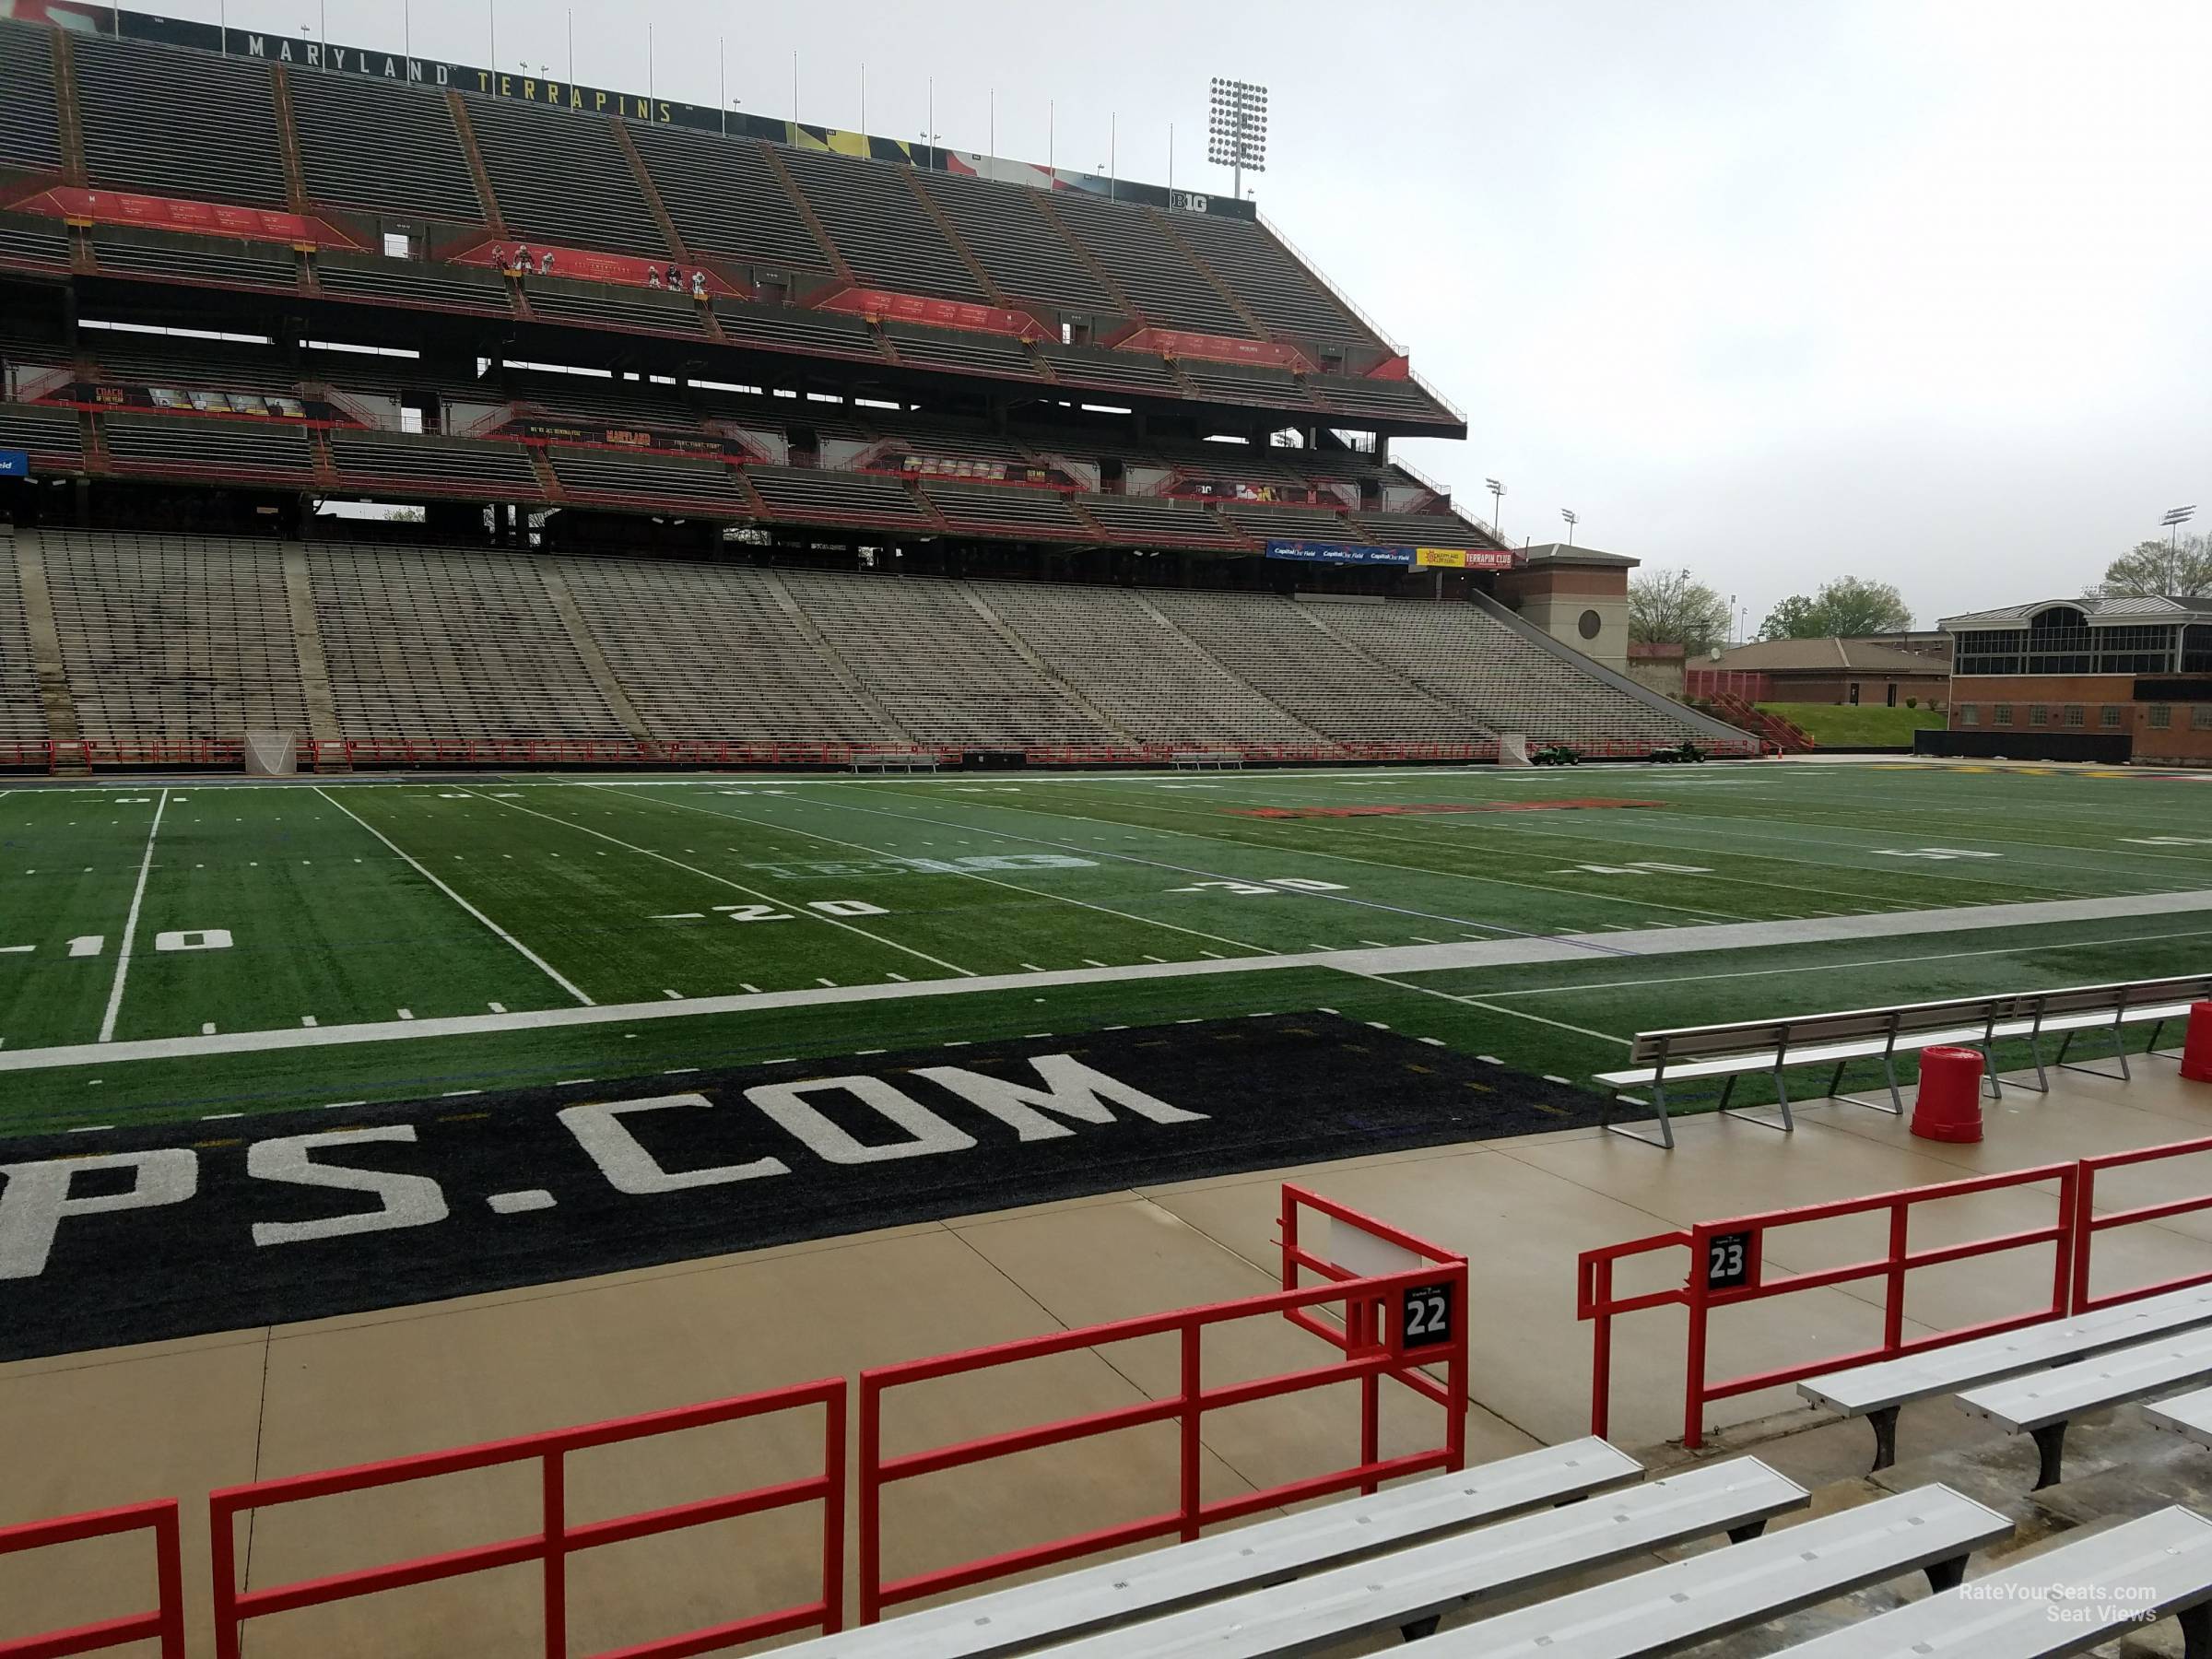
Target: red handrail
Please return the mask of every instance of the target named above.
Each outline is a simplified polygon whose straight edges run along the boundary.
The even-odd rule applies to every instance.
[[[2212,1194],[2134,1206],[2100,1216],[2093,1212],[2096,1177],[2102,1171],[2212,1152],[2212,1136],[2095,1155],[2079,1159],[2078,1217],[2073,1257],[2071,1312],[2076,1314],[2212,1282],[2212,1270],[2183,1275],[2100,1295],[2091,1292],[2092,1247],[2097,1234],[2118,1228],[2149,1223],[2175,1216],[2212,1210]]]
[[[842,1623],[846,1382],[834,1378],[664,1411],[340,1469],[223,1488],[209,1495],[217,1659],[240,1659],[243,1626],[252,1618],[498,1568],[539,1562],[543,1576],[544,1652],[547,1659],[568,1659],[566,1559],[574,1552],[815,1501],[823,1503],[821,1594],[814,1601],[622,1649],[623,1659],[670,1659],[804,1629],[835,1633]],[[241,1592],[236,1579],[234,1521],[240,1512],[533,1460],[541,1463],[542,1516],[535,1535],[286,1584]],[[565,1457],[572,1452],[817,1406],[825,1408],[821,1473],[783,1483],[597,1522],[572,1523],[566,1512]]]
[[[1621,1315],[1659,1306],[1680,1305],[1688,1310],[1683,1445],[1692,1450],[1702,1444],[1703,1409],[1712,1402],[1795,1382],[1833,1371],[2013,1329],[2067,1313],[2075,1260],[2080,1172],[2077,1164],[2065,1162],[1808,1206],[1700,1222],[1689,1228],[1583,1253],[1578,1258],[1577,1318],[1594,1324],[1591,1432],[1602,1437],[1608,1432],[1613,1320]],[[1883,1336],[1874,1347],[1809,1359],[1716,1382],[1706,1375],[1710,1315],[1716,1309],[1874,1278],[1883,1280]],[[2052,1294],[2047,1307],[1909,1338],[1903,1333],[1906,1282],[1912,1270],[2047,1244],[2054,1247]],[[2056,1220],[2044,1226],[1916,1251],[1909,1241],[1912,1206],[1995,1190],[2056,1182]],[[1765,1276],[1765,1234],[1772,1230],[1882,1211],[1890,1217],[1886,1248],[1882,1256],[1769,1280]],[[1613,1295],[1613,1266],[1618,1260],[1678,1248],[1688,1252],[1683,1285],[1623,1298]],[[1709,1265],[1716,1240],[1739,1240],[1741,1271],[1716,1288]]]
[[[1171,1535],[1193,1540],[1208,1524],[1355,1488],[1371,1492],[1383,1480],[1424,1470],[1459,1468],[1464,1460],[1467,1370],[1466,1260],[1300,1188],[1284,1188],[1284,1273],[1288,1285],[1301,1265],[1330,1274],[1329,1281],[1218,1303],[1090,1326],[865,1371],[860,1375],[858,1473],[860,1618],[869,1624],[891,1606],[1110,1548]],[[1179,1426],[1179,1492],[1174,1509],[890,1581],[882,1576],[883,1489],[896,1482],[1149,1424],[1172,1422]],[[882,1418],[885,1394],[900,1387],[1170,1333],[1180,1340],[1179,1381],[1175,1394],[889,1457],[882,1452]],[[1206,1413],[1356,1380],[1362,1383],[1359,1458],[1339,1469],[1224,1500],[1204,1500],[1200,1487],[1202,1427]],[[1203,1383],[1203,1335],[1212,1326],[1280,1313],[1345,1354],[1339,1361],[1211,1388]],[[1320,1209],[1419,1258],[1418,1266],[1360,1277],[1345,1273],[1295,1244],[1295,1218],[1299,1207]],[[1387,1458],[1379,1455],[1379,1392],[1383,1377],[1394,1378],[1445,1407],[1446,1431],[1440,1445]],[[1446,1286],[1454,1315],[1444,1341],[1410,1344],[1400,1303],[1406,1291]],[[1342,1326],[1324,1325],[1304,1311],[1334,1303],[1345,1309]],[[1418,1368],[1441,1362],[1449,1382],[1440,1385]]]
[[[0,1638],[0,1659],[56,1659],[150,1641],[159,1641],[161,1659],[185,1659],[179,1506],[175,1500],[160,1500],[0,1528],[0,1556],[141,1531],[153,1533],[159,1605],[154,1610],[15,1639]]]

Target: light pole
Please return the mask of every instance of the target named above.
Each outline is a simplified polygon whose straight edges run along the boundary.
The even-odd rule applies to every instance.
[[[1234,194],[1242,199],[1241,171],[1265,172],[1268,90],[1265,86],[1218,76],[1210,81],[1208,158],[1214,164],[1231,167]]]
[[[1579,521],[1578,514],[1571,510],[1561,509],[1561,515],[1568,526],[1568,547],[1571,548],[1573,545],[1574,530]]]
[[[2169,529],[2169,585],[2173,585],[2171,580],[2176,565],[2178,528],[2193,517],[2196,507],[2193,504],[2171,509],[2161,518],[2161,524]]]
[[[1493,497],[1493,508],[1492,529],[1499,534],[1502,541],[1501,522],[1501,500],[1508,491],[1505,486],[1495,478],[1486,479],[1486,488]]]

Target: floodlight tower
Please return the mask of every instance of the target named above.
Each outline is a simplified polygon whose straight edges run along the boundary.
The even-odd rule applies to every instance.
[[[2169,528],[2170,539],[2170,551],[2173,549],[2179,526],[2188,522],[2194,515],[2196,508],[2193,505],[2171,508],[2161,518],[2161,526]]]
[[[1561,515],[1568,527],[1568,547],[1572,547],[1575,527],[1579,523],[1579,515],[1572,510],[1561,509]]]
[[[1208,155],[1213,163],[1232,168],[1236,197],[1242,198],[1241,171],[1265,172],[1268,90],[1265,86],[1217,76],[1210,83],[1210,123]]]

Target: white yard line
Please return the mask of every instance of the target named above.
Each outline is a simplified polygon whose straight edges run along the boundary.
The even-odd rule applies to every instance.
[[[164,789],[158,799],[121,942],[118,959],[98,1038],[100,1043],[112,1042],[124,993],[144,894],[149,875],[155,842],[168,799],[169,791]]]
[[[433,886],[585,1006],[594,1006],[594,999],[524,943],[429,871],[422,863],[403,850],[385,834],[332,797],[327,791],[318,785],[315,792],[336,809],[360,826]]]
[[[1040,897],[1140,924],[1265,954],[1273,954],[1268,947],[1052,892],[991,877],[973,871],[954,869],[921,873],[954,875],[1031,897]],[[870,853],[877,856],[897,859],[907,855],[775,820],[764,820],[724,809],[694,806],[683,801],[668,800],[651,803],[730,819],[836,846]],[[629,792],[621,785],[606,784],[594,786],[620,794]]]
[[[1506,1007],[1472,996],[1452,993],[1377,974],[1361,976],[1400,990],[1413,991],[1491,1012],[1547,1026],[1620,1045],[1626,1048],[1634,1046],[1630,1039],[1512,1008]]]
[[[774,895],[653,851],[640,847],[582,824],[471,790],[468,794],[507,809],[535,817],[585,833],[637,854],[657,860],[692,875],[771,903],[783,904]],[[974,977],[973,971],[817,911],[798,906],[793,912],[854,934],[965,977]]]
[[[0,1052],[0,1073],[143,1059],[198,1058],[220,1054],[557,1029],[916,998],[1316,968],[1369,977],[1589,959],[1570,937],[1489,939],[1449,945],[1182,961],[838,987],[492,1015],[458,1016],[359,1025],[275,1030]],[[1606,946],[1631,955],[1669,955],[2100,920],[2212,911],[2212,888],[2183,894],[2136,895],[1808,920],[1670,928],[1600,935]]]

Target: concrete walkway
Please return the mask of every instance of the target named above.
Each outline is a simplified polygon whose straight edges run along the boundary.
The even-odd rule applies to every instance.
[[[1288,1176],[1471,1256],[1473,1461],[1587,1431],[1589,1331],[1573,1318],[1576,1253],[1730,1214],[1853,1195],[2212,1134],[2212,1086],[2184,1083],[2161,1057],[2138,1063],[2135,1083],[2062,1073],[2050,1097],[2009,1088],[1978,1146],[1918,1142],[1896,1118],[1834,1102],[1802,1106],[1795,1136],[1712,1116],[1680,1122],[1675,1154],[1583,1130],[1173,1184],[430,1305],[0,1366],[0,1524],[166,1495],[184,1500],[194,1630],[206,1630],[205,1495],[209,1488],[631,1414],[1273,1288],[1278,1180]],[[888,1567],[898,1574],[1171,1507],[1176,1477],[1174,1430],[1162,1426],[913,1483],[887,1505]],[[576,1652],[597,1651],[807,1597],[814,1570],[813,1512],[801,1510],[599,1552],[573,1564],[571,1624]],[[530,1532],[536,1522],[535,1474],[526,1468],[271,1512],[241,1536],[241,1571],[262,1586]],[[515,1569],[265,1621],[248,1641],[253,1659],[396,1659],[536,1653],[540,1593],[534,1570]],[[1155,1340],[1073,1355],[900,1398],[886,1421],[896,1450],[1173,1393],[1174,1345]],[[571,1514],[594,1519],[804,1473],[806,1438],[765,1424],[583,1454],[571,1463]],[[1219,1497],[1332,1466],[1356,1448],[1349,1389],[1227,1412],[1208,1424],[1204,1487]],[[0,1637],[111,1613],[151,1592],[141,1549],[86,1544],[31,1561],[0,1559]],[[1715,1329],[1715,1376],[1871,1340],[1879,1320],[1871,1284],[1784,1297]],[[1658,1312],[1622,1321],[1616,1359],[1614,1439],[1662,1461],[1680,1428],[1683,1322]],[[1964,1323],[2048,1296],[2048,1248],[1915,1276],[1909,1329]],[[2106,1234],[2098,1250],[2107,1283],[2212,1268],[2212,1213]],[[1209,1383],[1316,1363],[1324,1350],[1286,1325],[1266,1321],[1208,1339]],[[1921,1221],[1920,1244],[2024,1228],[2049,1219],[2050,1194],[2026,1188],[1950,1202]],[[1871,1437],[1843,1423],[1761,1447],[1800,1479],[1865,1472]],[[1879,1222],[1811,1228],[1769,1253],[1770,1276],[1879,1254]],[[2209,1157],[2100,1185],[2101,1206],[2212,1190]],[[1793,1393],[1769,1392],[1714,1411],[1725,1439],[1810,1428]],[[1903,1455],[1958,1439],[1966,1418],[1937,1402],[1906,1413]],[[1385,1450],[1427,1443],[1436,1419],[1407,1408],[1391,1413]]]

